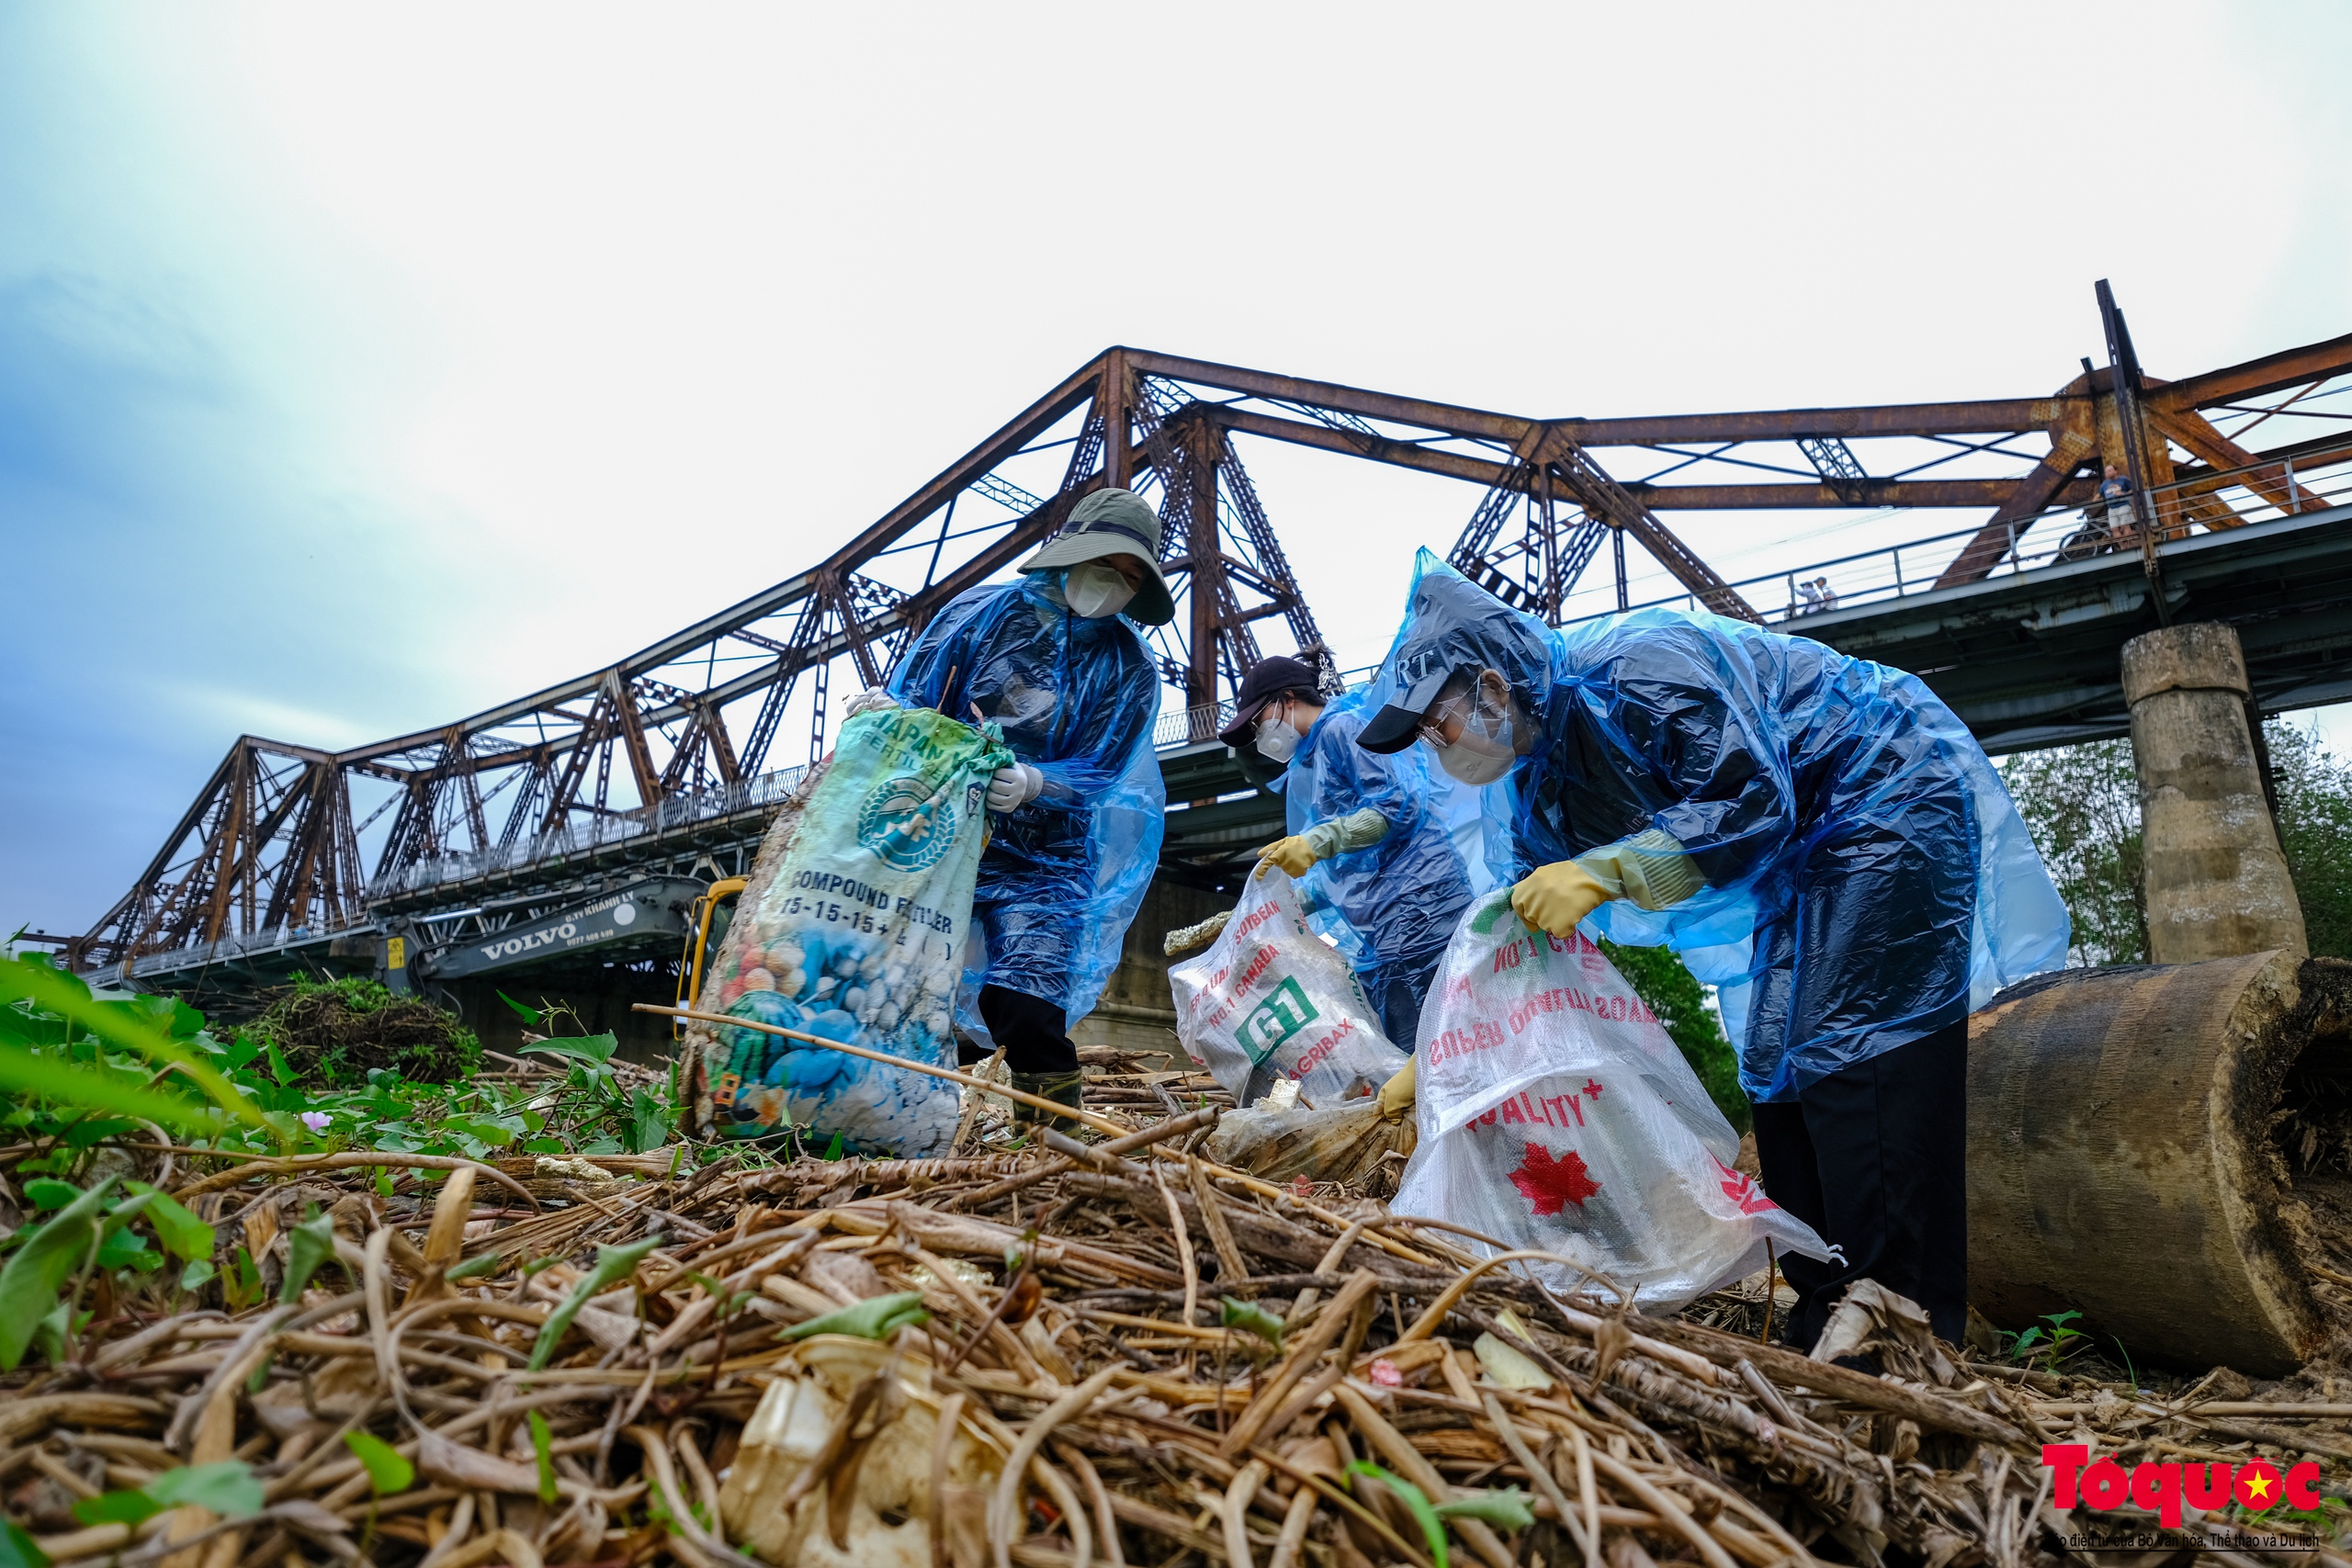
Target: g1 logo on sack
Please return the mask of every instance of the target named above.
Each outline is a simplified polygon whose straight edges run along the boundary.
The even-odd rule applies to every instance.
[[[1235,1028],[1238,1041],[1253,1058],[1261,1061],[1291,1037],[1308,1026],[1320,1016],[1295,977],[1285,979]]]
[[[933,790],[919,776],[899,776],[876,786],[860,807],[857,829],[858,842],[887,864],[899,871],[917,872],[929,868],[944,854],[955,840],[958,818],[946,787]]]

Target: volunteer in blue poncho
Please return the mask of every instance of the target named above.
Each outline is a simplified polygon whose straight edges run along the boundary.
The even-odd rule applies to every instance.
[[[1966,1314],[1965,1016],[2000,987],[2064,961],[2068,917],[1999,780],[1959,719],[1915,677],[1807,641],[1710,615],[1650,609],[1552,629],[1508,608],[1426,554],[1389,669],[1385,705],[1359,739],[1367,750],[1394,752],[1422,739],[1453,777],[1488,789],[1489,819],[1507,822],[1514,908],[1529,924],[1563,937],[1586,920],[1615,941],[1673,944],[1719,992],[1751,1100],[1764,1184],[1774,1200],[1844,1251],[1844,1263],[1786,1260],[1801,1302],[1787,1326],[1792,1342],[1809,1348],[1849,1282],[1868,1277],[1923,1304],[1939,1336],[1958,1341]],[[1383,1098],[1409,1100],[1409,1078]]]
[[[1262,659],[1249,671],[1237,696],[1235,716],[1219,739],[1287,766],[1281,781],[1288,835],[1261,851],[1261,860],[1303,880],[1308,894],[1337,915],[1353,939],[1349,957],[1390,1042],[1409,1052],[1415,1048],[1422,1000],[1460,914],[1473,896],[1472,879],[1439,811],[1439,794],[1419,757],[1374,755],[1353,744],[1365,718],[1361,694],[1331,697],[1319,692],[1315,671],[1296,658]]]
[[[1069,1024],[1091,1010],[1119,957],[1123,939],[1157,863],[1166,802],[1150,736],[1159,703],[1159,676],[1131,620],[1154,626],[1172,619],[1173,604],[1158,565],[1159,521],[1150,506],[1126,489],[1097,490],[1074,506],[1065,531],[1023,565],[1017,581],[969,590],[939,613],[893,675],[888,690],[904,705],[997,720],[1018,761],[995,774],[987,795],[992,833],[978,866],[973,917],[987,946],[976,1002],[980,1023],[1003,1052],[1016,1087],[1076,1108],[1080,1077]]]

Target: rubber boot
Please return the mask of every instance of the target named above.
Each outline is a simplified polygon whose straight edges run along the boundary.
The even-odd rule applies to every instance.
[[[1035,1074],[1017,1072],[1010,1074],[1011,1088],[1063,1105],[1074,1111],[1081,1108],[1082,1072],[1074,1070],[1069,1072]],[[1064,1132],[1076,1132],[1079,1125],[1056,1118],[1034,1106],[1014,1101],[1012,1114],[1016,1124],[1051,1122]]]

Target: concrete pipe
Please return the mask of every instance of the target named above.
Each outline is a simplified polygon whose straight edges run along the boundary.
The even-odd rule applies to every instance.
[[[2341,1224],[2352,1167],[2352,964],[2270,953],[2187,964],[2061,971],[2010,988],[1972,1020],[1968,1113],[1971,1295],[1979,1311],[1999,1326],[2020,1329],[2046,1314],[2079,1310],[2081,1328],[2118,1339],[2133,1359],[2198,1371],[2220,1362],[2254,1375],[2280,1375],[2301,1364],[2329,1333],[2308,1268]]]

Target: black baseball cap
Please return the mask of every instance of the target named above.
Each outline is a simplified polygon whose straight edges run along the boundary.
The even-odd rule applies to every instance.
[[[1407,630],[1380,682],[1396,694],[1361,730],[1356,744],[1373,753],[1396,753],[1412,745],[1426,714],[1453,673],[1492,668],[1510,678],[1516,672],[1545,669],[1549,652],[1526,620],[1492,594],[1448,570],[1426,571],[1416,585],[1408,609]]]
[[[1247,672],[1236,699],[1235,718],[1218,732],[1221,741],[1238,750],[1249,745],[1259,716],[1266,704],[1284,692],[1296,692],[1312,695],[1318,692],[1317,673],[1311,667],[1296,658],[1273,656],[1261,659]]]

